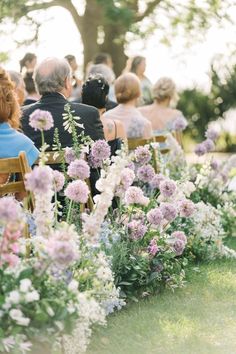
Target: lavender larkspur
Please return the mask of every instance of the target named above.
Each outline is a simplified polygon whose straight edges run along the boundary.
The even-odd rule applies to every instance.
[[[90,169],[86,161],[85,161],[81,159],[80,160],[76,159],[77,160],[72,161],[68,167],[68,172],[67,170],[68,175],[72,178],[77,178],[83,180],[89,178],[90,174]]]
[[[53,184],[56,192],[57,192],[61,191],[63,187],[65,182],[65,178],[63,174],[64,173],[62,173],[57,170],[53,170]]]
[[[177,117],[173,122],[172,125],[172,129],[175,131],[182,131],[186,128],[188,124],[186,119],[182,116]]]
[[[0,223],[2,222],[6,223],[18,220],[22,217],[22,211],[20,206],[18,202],[12,197],[3,197],[1,198],[0,199]]]
[[[34,130],[38,130],[43,131],[50,130],[54,125],[54,121],[52,115],[49,111],[39,110],[41,109],[36,109],[29,117],[29,124]]]

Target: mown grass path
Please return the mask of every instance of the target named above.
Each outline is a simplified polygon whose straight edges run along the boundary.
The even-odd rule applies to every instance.
[[[236,260],[220,260],[207,264],[201,264],[198,272],[191,270],[188,275],[188,282],[185,288],[179,289],[173,293],[165,290],[162,294],[129,305],[109,318],[107,327],[96,329],[87,352],[89,354],[236,354]],[[230,242],[236,249],[236,240]]]

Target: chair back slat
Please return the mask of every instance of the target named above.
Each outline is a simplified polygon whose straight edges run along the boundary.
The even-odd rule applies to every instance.
[[[21,172],[21,167],[19,159],[19,157],[15,158],[6,158],[0,159],[0,173],[2,174],[19,173]]]
[[[155,142],[164,143],[166,140],[167,136],[165,135],[156,135],[154,136]]]
[[[13,194],[17,193],[21,193],[26,191],[25,188],[24,182],[22,181],[18,181],[16,182],[10,182],[3,185],[0,185],[0,196],[2,195],[9,194],[13,193]]]
[[[143,146],[147,144],[149,144],[153,142],[155,142],[154,138],[145,139],[143,138],[128,138],[128,146],[129,150],[134,150],[139,146]]]

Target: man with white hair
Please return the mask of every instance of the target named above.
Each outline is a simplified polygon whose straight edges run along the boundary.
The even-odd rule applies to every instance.
[[[40,100],[33,104],[23,107],[23,111],[22,124],[24,133],[33,140],[37,147],[41,147],[41,132],[36,130],[29,126],[29,116],[37,109],[49,111],[52,115],[54,119],[54,127],[55,128],[44,132],[45,140],[52,148],[53,143],[54,129],[57,128],[58,128],[60,140],[62,147],[71,146],[72,144],[72,139],[71,134],[64,130],[63,121],[64,106],[69,103],[74,116],[80,117],[79,123],[83,124],[84,129],[77,127],[78,135],[83,130],[85,135],[90,136],[93,140],[104,139],[103,127],[100,119],[98,110],[96,108],[78,103],[72,103],[67,100],[70,95],[72,90],[71,77],[71,70],[69,64],[65,59],[47,58],[39,64],[35,71],[35,82],[37,90],[41,96]]]

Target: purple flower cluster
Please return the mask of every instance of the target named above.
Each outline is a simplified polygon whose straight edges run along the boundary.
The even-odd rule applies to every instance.
[[[44,131],[49,130],[54,126],[54,121],[52,116],[50,112],[38,109],[36,109],[29,117],[29,125],[36,130]]]
[[[158,208],[153,208],[155,209],[151,209],[147,214],[147,219],[149,223],[153,225],[158,226],[160,225],[163,219],[163,215],[160,209]]]
[[[85,161],[81,159],[80,160],[76,159],[77,160],[72,161],[68,167],[68,172],[67,170],[68,175],[72,178],[77,178],[83,180],[89,178],[90,174],[90,169],[86,161]]]
[[[205,134],[206,138],[214,141],[219,137],[219,133],[214,129],[212,128],[208,128]]]
[[[124,168],[121,173],[121,182],[122,188],[123,186],[125,190],[130,186],[132,185],[135,178],[135,174],[133,170],[129,168]]]
[[[206,152],[209,152],[215,149],[215,145],[213,141],[210,139],[207,139],[201,143],[204,144],[205,148],[206,148]]]
[[[67,268],[73,261],[77,259],[77,255],[75,251],[72,243],[68,242],[68,240],[65,241],[61,240],[54,240],[53,237],[48,241],[47,246],[47,251],[52,260],[58,268]]]
[[[63,173],[62,173],[57,170],[53,170],[53,182],[55,189],[56,193],[57,192],[61,191],[64,185],[65,181],[65,177],[64,177]]]
[[[65,196],[74,201],[77,203],[81,203],[83,204],[87,202],[89,194],[89,189],[87,185],[84,181],[78,180],[77,180],[68,184],[68,185],[65,190]]]
[[[143,237],[147,231],[147,227],[139,220],[134,220],[130,222],[129,222],[127,226],[130,231],[131,235],[131,237],[135,240],[139,239]]]
[[[67,164],[69,164],[76,159],[76,155],[74,150],[70,147],[66,147],[65,150],[65,160]]]
[[[187,238],[184,232],[180,231],[176,231],[172,233],[171,236],[173,239],[177,239],[182,241],[184,244],[185,246],[187,243]]]
[[[151,181],[155,175],[155,173],[154,169],[151,165],[147,164],[149,165],[144,165],[139,168],[138,167],[137,174],[138,179],[146,183]]]
[[[158,253],[159,249],[159,247],[157,245],[157,241],[155,238],[151,240],[149,245],[148,248],[148,253],[152,255],[153,256],[154,256]]]
[[[207,151],[205,145],[202,143],[198,144],[197,144],[194,151],[197,156],[203,156]]]
[[[135,149],[135,158],[136,162],[142,164],[142,165],[148,163],[151,159],[151,154],[148,148],[149,147],[144,146],[140,146]]]
[[[155,189],[160,187],[160,183],[165,180],[165,176],[161,174],[155,174],[151,181],[150,180],[150,184],[151,188]]]
[[[179,208],[179,213],[181,217],[190,217],[195,211],[195,207],[194,203],[190,200],[186,200],[188,199],[180,201],[178,206]]]
[[[210,164],[211,168],[215,171],[217,171],[219,168],[219,164],[217,160],[213,159]]]
[[[89,159],[88,159],[91,166],[91,167],[96,168],[102,167],[102,162],[110,157],[111,150],[110,147],[106,141],[104,140],[97,140],[97,141],[93,143],[89,157]]]
[[[165,219],[170,222],[171,221],[172,221],[176,218],[177,214],[177,211],[175,207],[171,204],[166,202],[167,203],[161,203],[160,205],[160,209],[164,218]]]
[[[143,205],[147,205],[149,201],[149,199],[148,198],[144,196],[142,189],[138,188],[140,187],[130,186],[125,193],[125,198],[124,198],[126,206],[127,205],[138,204]]]
[[[172,130],[177,131],[182,131],[186,128],[188,124],[186,119],[182,116],[177,117],[173,122],[172,125]]]
[[[176,190],[177,189],[176,184],[174,181],[166,179],[166,180],[160,182],[160,187],[159,185],[160,191],[160,192],[163,196],[167,198],[173,196]]]
[[[21,208],[18,202],[12,197],[3,197],[1,198],[0,199],[0,223],[5,222],[3,223],[13,222],[20,219],[21,213]]]
[[[171,240],[172,238],[171,245],[173,250],[177,256],[181,255],[183,252],[185,248],[187,241],[187,239],[184,233],[185,232],[180,231],[176,231],[171,234]]]
[[[48,166],[36,166],[33,170],[32,172],[26,174],[25,179],[25,183],[26,189],[37,194],[41,194],[46,193],[52,188],[53,180],[53,170]]]

